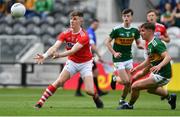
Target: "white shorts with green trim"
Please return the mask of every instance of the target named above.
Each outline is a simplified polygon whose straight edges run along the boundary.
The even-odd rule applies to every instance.
[[[158,86],[163,86],[167,84],[167,83],[171,80],[157,74],[152,73],[151,76],[152,74],[153,78]]]
[[[133,60],[132,59],[122,62],[115,62],[114,64],[115,70],[117,70],[128,69],[129,70],[133,68]]]

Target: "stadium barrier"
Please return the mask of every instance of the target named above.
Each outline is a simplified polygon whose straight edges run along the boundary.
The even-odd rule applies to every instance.
[[[12,74],[13,78],[11,79],[9,78],[11,81],[4,83],[1,82],[2,73],[0,73],[0,85],[5,86],[46,86],[53,82],[57,77],[55,77],[59,75],[58,74],[62,69],[64,65],[64,63],[44,63],[44,65],[38,65],[34,63],[6,63],[2,62],[4,63],[0,63],[0,65],[15,65],[15,66],[19,65],[20,71],[19,69],[20,74],[19,83],[16,83],[15,81],[16,77],[13,75]],[[99,63],[97,64],[99,72],[98,80],[100,88],[106,90],[111,90],[110,85],[111,80],[113,71],[113,67],[112,64],[103,64]],[[179,76],[180,63],[173,63],[172,65],[173,71],[173,75],[172,79],[169,84],[164,87],[171,91],[180,91],[180,87],[179,83],[180,81]],[[69,90],[73,90],[76,89],[78,81],[78,79],[80,76],[79,74],[75,74],[72,78],[65,83],[64,88],[65,89]],[[38,69],[39,69],[37,66],[43,67],[48,66],[52,67],[50,68],[55,68],[55,65],[59,72],[57,74],[57,75],[49,75],[47,79],[43,78],[47,75],[43,72],[39,72]],[[31,82],[27,81],[32,78],[29,78],[30,74],[37,74],[35,73],[44,74],[42,79],[37,77],[40,75],[34,75],[33,78],[37,80],[31,80]],[[117,85],[117,90],[120,90],[124,87],[121,85]],[[46,74],[50,74],[51,71],[50,71]],[[5,75],[6,79],[8,79],[6,76],[8,75]],[[19,73],[14,73],[17,74]],[[84,90],[84,85],[83,88]],[[54,76],[54,80],[53,78]],[[45,83],[44,81],[45,79]]]

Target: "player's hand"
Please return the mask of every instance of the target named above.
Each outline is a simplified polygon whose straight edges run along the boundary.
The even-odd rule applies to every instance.
[[[56,59],[61,57],[60,56],[58,52],[53,52],[53,53],[52,59]]]
[[[150,69],[151,72],[156,73],[160,71],[161,67],[157,65],[158,66],[154,66],[151,68]]]
[[[115,52],[113,56],[116,58],[117,58],[121,57],[121,53],[120,52],[116,52],[116,54]]]
[[[40,64],[44,64],[43,63],[45,59],[43,55],[41,54],[37,54],[34,58],[36,63]]]
[[[166,42],[165,37],[166,36],[160,35],[159,38],[160,39]]]
[[[135,68],[131,68],[133,69],[130,69],[131,74],[133,74],[138,70]]]

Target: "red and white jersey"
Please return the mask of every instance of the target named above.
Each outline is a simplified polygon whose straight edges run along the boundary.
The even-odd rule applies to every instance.
[[[157,23],[155,23],[155,29],[154,36],[158,38],[161,36],[164,36],[166,33],[166,28],[163,24]],[[148,41],[147,40],[145,46],[147,49],[148,45]]]
[[[69,50],[74,46],[77,42],[83,45],[83,47],[77,52],[72,55],[68,56],[68,59],[73,61],[77,63],[82,63],[88,61],[92,59],[92,54],[90,50],[89,38],[87,32],[85,30],[81,29],[80,30],[78,33],[73,33],[71,28],[70,28],[65,31],[59,34],[57,39],[61,41],[66,43],[66,49]]]

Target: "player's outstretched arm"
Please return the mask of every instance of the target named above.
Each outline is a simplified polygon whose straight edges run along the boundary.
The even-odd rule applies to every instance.
[[[51,56],[57,51],[60,46],[61,46],[62,42],[58,40],[59,41],[55,41],[57,42],[52,46],[43,54],[37,54],[34,58],[36,62],[36,63],[40,64],[44,64],[42,63],[46,60],[45,59]]]
[[[53,54],[53,58],[57,58],[66,57],[71,55],[75,53],[80,50],[83,46],[83,45],[77,42],[71,49],[66,51],[62,53],[57,53],[57,52]]]
[[[145,60],[140,64],[134,68],[130,70],[132,74],[137,71],[142,69],[149,65],[150,61],[149,63],[149,58],[148,58]]]

